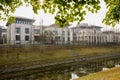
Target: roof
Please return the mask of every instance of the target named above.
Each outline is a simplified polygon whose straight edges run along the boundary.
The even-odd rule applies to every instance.
[[[90,24],[91,27],[98,28],[103,28],[101,26],[91,25]]]
[[[32,22],[36,21],[35,20],[35,19],[28,18],[26,17],[22,17],[18,16],[14,18],[16,18],[17,21],[17,19],[28,20]],[[6,26],[7,26],[11,23],[9,23],[7,21]]]
[[[52,24],[47,27],[54,27],[58,28],[60,27],[56,24]]]
[[[62,28],[60,27],[56,24],[52,24],[49,26],[47,27],[51,27]],[[68,28],[68,26],[64,26],[63,28]]]
[[[27,18],[28,17],[23,17],[17,16],[16,19],[25,19],[33,21],[35,21],[35,19]]]
[[[85,25],[81,24],[79,25],[78,25],[74,27],[72,27],[73,29],[76,28],[90,28],[88,29],[95,28],[103,28],[101,26],[91,25],[83,24]]]
[[[101,33],[114,33],[116,32],[109,30],[111,31],[104,31]]]

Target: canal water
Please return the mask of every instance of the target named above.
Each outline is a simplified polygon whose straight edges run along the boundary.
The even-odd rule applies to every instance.
[[[106,68],[106,69],[109,68],[115,67],[116,66],[114,65],[119,66],[120,62],[120,58],[116,59],[112,59],[104,61],[105,60],[90,61],[92,62],[84,63],[82,64],[78,62],[78,64],[68,68],[63,68],[58,70],[48,71],[41,73],[38,72],[38,73],[33,74],[26,76],[23,75],[15,78],[7,79],[8,80],[70,80],[71,78],[71,74],[73,73],[77,74],[77,76],[81,77],[86,75],[101,71]]]

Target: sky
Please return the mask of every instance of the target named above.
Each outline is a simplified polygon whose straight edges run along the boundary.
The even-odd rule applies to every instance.
[[[40,10],[38,15],[35,15],[32,10],[32,7],[28,7],[22,6],[19,8],[18,8],[14,14],[16,16],[20,16],[25,17],[32,18],[36,19],[36,23],[34,24],[40,24],[40,22],[43,18],[43,24],[45,25],[49,25],[54,23],[55,22],[54,18],[55,14],[53,15],[49,13],[45,14],[42,10]],[[86,17],[85,15],[85,20],[80,23],[85,23],[97,25],[103,26],[105,24],[102,24],[102,20],[105,16],[106,10],[107,12],[106,6],[104,2],[104,0],[101,0],[101,9],[98,13],[94,14],[89,12],[88,11]]]
[[[49,13],[45,14],[42,10],[40,10],[38,15],[35,15],[32,10],[32,7],[28,7],[22,6],[21,7],[17,9],[14,15],[17,16],[27,17],[36,19],[37,20],[35,24],[40,24],[40,22],[43,18],[43,24],[45,25],[49,25],[54,23],[55,22],[54,18],[55,14],[53,15]],[[85,20],[80,23],[85,23],[97,25],[104,26],[104,24],[102,24],[102,20],[105,16],[106,10],[107,12],[106,6],[104,2],[104,0],[101,0],[101,5],[100,3],[101,7],[101,10],[97,12],[99,13],[92,14],[94,13],[87,12],[87,15],[85,16]]]
[[[45,12],[42,10],[39,11],[38,15],[34,14],[33,10],[32,12],[32,7],[20,6],[22,7],[17,8],[17,9],[14,14],[15,16],[19,16],[24,17],[35,19],[37,21],[33,24],[37,25],[41,24],[41,23],[43,19],[43,25],[50,25],[55,23],[55,22],[54,18],[55,14],[53,15],[49,13],[45,14],[47,13],[43,13]],[[103,18],[104,18],[107,11],[106,6],[104,2],[104,0],[101,0],[101,5],[100,3],[101,9],[97,12],[99,13],[93,13],[95,14],[88,12],[87,13],[86,17],[85,15],[85,20],[80,23],[88,23],[90,25],[96,25],[105,27],[106,25],[102,23]],[[108,27],[108,29],[111,29],[113,27]],[[73,23],[73,25],[76,25],[76,23]],[[118,24],[117,26],[119,26]]]

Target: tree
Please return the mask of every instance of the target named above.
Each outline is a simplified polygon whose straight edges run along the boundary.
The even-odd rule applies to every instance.
[[[39,9],[43,9],[46,12],[53,13],[51,14],[56,13],[55,19],[56,24],[57,24],[62,27],[69,24],[70,23],[75,21],[79,23],[83,20],[84,20],[85,14],[86,16],[86,11],[89,11],[93,13],[97,13],[100,8],[100,1],[102,0],[43,0],[43,3],[40,2],[40,0],[1,0],[0,3],[1,3],[0,6],[0,18],[4,20],[7,18],[5,17],[9,18],[12,12],[13,13],[14,13],[16,9],[17,8],[22,5],[28,5],[26,6],[31,5],[33,7],[33,11],[37,14],[37,13]],[[115,25],[120,23],[120,0],[104,0],[107,6],[108,10],[106,14],[106,16],[103,20],[103,23],[107,24],[105,25],[110,25],[115,26]],[[11,22],[14,19],[10,19]],[[4,17],[3,15],[4,13]]]
[[[106,14],[106,16],[103,20],[103,24],[104,23],[107,25],[115,26],[115,25],[120,23],[120,0],[104,0],[106,3],[108,10]]]
[[[44,32],[45,38],[46,43],[51,44],[53,40],[54,35],[52,31],[47,30]]]
[[[37,14],[39,9],[40,9],[40,0],[0,0],[0,19],[4,20],[8,20],[6,19],[10,18],[9,21],[12,22],[14,21],[14,17],[12,17],[12,15],[16,10],[17,8],[23,5],[30,6],[31,5],[34,12],[35,13]]]

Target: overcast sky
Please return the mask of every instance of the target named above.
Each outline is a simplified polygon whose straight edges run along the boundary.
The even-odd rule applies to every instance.
[[[47,25],[54,24],[55,21],[54,18],[55,15],[49,14],[50,13],[45,14],[42,10],[40,10],[38,15],[34,14],[32,10],[32,7],[28,7],[22,6],[18,8],[14,14],[15,16],[19,16],[24,17],[37,19],[36,20],[35,24],[37,25],[41,23],[40,22],[42,21],[43,18],[43,25]],[[107,12],[106,6],[104,2],[104,0],[101,0],[101,5],[100,3],[101,7],[101,8],[99,12],[94,14],[93,14],[89,12],[88,11],[86,17],[85,15],[85,20],[80,23],[87,23],[91,25],[105,26],[103,27],[107,26],[106,25],[102,23],[102,21],[105,16],[106,10]],[[73,24],[75,24],[74,22]]]
[[[43,24],[45,25],[49,25],[54,23],[55,22],[54,19],[54,15],[47,13],[49,14],[45,14],[42,10],[38,12],[40,13],[37,15],[34,14],[31,7],[27,7],[23,6],[19,8],[18,8],[15,13],[15,16],[19,16],[31,18],[35,18],[37,20],[35,24],[39,24],[43,17]],[[101,0],[101,9],[97,14],[93,14],[89,12],[88,11],[86,17],[85,15],[85,20],[81,22],[83,23],[86,23],[91,24],[103,26],[102,21],[102,20],[105,16],[105,14],[107,10],[106,11],[106,6],[103,0]]]

